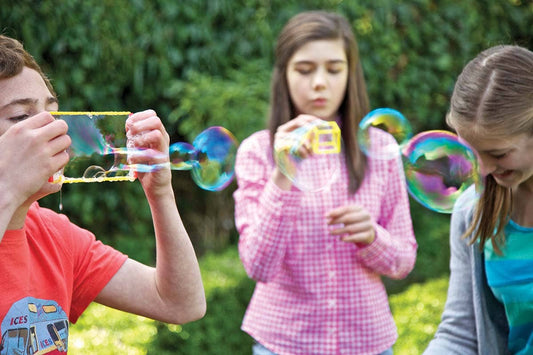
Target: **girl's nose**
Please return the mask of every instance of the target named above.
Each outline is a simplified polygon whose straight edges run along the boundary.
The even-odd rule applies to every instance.
[[[319,69],[319,71],[318,69],[313,77],[312,85],[314,90],[321,90],[325,88],[326,86],[326,76],[323,70]]]
[[[479,156],[480,170],[480,172],[482,176],[486,176],[490,174],[496,170],[496,165],[493,159],[489,157],[485,156]]]

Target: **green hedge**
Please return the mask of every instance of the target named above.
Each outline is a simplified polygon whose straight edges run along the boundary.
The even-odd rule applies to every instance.
[[[187,0],[79,0],[59,1],[3,0],[0,9],[0,31],[20,39],[49,74],[58,92],[62,110],[139,110],[152,107],[158,111],[174,141],[191,141],[208,126],[221,125],[233,132],[239,141],[265,124],[274,41],[280,29],[289,17],[302,10],[319,9],[340,11],[351,21],[358,40],[373,107],[391,107],[402,111],[418,131],[444,127],[444,117],[454,80],[467,60],[486,47],[500,43],[517,43],[532,48],[533,2],[517,0],[415,0],[409,1],[383,0],[303,0],[296,2],[281,0]],[[138,184],[111,183],[66,187],[62,197],[65,210],[74,221],[93,230],[98,237],[128,252],[136,259],[153,261],[150,216]],[[231,194],[235,184],[220,193],[207,193],[192,183],[188,172],[175,172],[175,192],[187,227],[200,253],[212,250],[221,250],[236,239],[233,218]],[[59,196],[51,196],[42,202],[57,210]],[[130,235],[141,235],[132,243]]]
[[[180,326],[164,324],[94,304],[84,313],[77,324],[71,327],[69,350],[78,355],[98,354],[103,355],[123,353],[132,354],[207,354],[249,354],[253,341],[249,336],[241,331],[240,327],[245,310],[253,291],[254,283],[246,275],[234,247],[220,254],[210,254],[202,258],[200,262],[208,304],[206,316],[201,320]],[[395,354],[400,355],[420,354],[432,337],[439,322],[446,296],[447,284],[447,277],[443,276],[425,283],[412,285],[402,292],[390,296],[391,309],[398,328],[399,338],[394,347]]]

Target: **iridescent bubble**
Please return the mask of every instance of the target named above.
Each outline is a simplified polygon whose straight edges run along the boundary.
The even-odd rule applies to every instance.
[[[409,194],[425,207],[440,213],[451,213],[456,200],[470,185],[480,186],[481,181],[478,163],[474,151],[460,141],[456,135],[447,131],[436,130],[419,133],[402,147],[402,157]]]
[[[100,116],[87,115],[87,119],[80,119],[72,115],[67,115],[60,117],[66,121],[69,127],[68,135],[71,137],[72,142],[70,148],[69,147],[71,157],[85,156],[89,156],[95,153],[100,155],[105,153],[108,148],[109,143],[105,142],[104,137],[97,125],[100,126]]]
[[[358,136],[358,142],[362,150],[366,155],[376,159],[394,159],[398,157],[400,150],[400,146],[406,143],[412,136],[412,129],[410,124],[406,118],[399,111],[388,108],[378,108],[368,113],[362,120],[359,125]],[[389,144],[377,148],[372,146],[371,132],[373,128],[377,128],[387,132],[394,137],[394,141],[391,140]]]
[[[193,145],[185,142],[179,142],[171,145],[169,150],[171,166],[173,170],[187,170],[192,169],[193,165],[193,161],[197,159],[195,158],[196,150]]]
[[[238,143],[234,136],[226,128],[215,126],[205,130],[198,135],[193,142],[194,152],[194,158],[189,161],[192,165],[192,177],[196,184],[205,190],[214,191],[220,191],[229,185],[234,175],[234,167]]]
[[[128,167],[127,162],[128,151],[126,147],[127,139],[124,127],[129,112],[54,112],[54,116],[68,122],[68,134],[71,138],[71,145],[68,150],[70,157],[69,163],[65,166],[61,182],[67,183],[114,181],[131,181],[135,179],[133,170]]]
[[[275,160],[280,170],[293,184],[297,188],[302,191],[309,192],[315,192],[323,190],[327,188],[337,180],[342,162],[340,130],[336,122],[319,120],[318,119],[310,123],[291,132],[282,140],[276,142],[275,151]],[[310,155],[302,156],[302,145],[308,145],[311,151]]]
[[[105,170],[102,167],[98,166],[89,166],[85,171],[83,175],[83,178],[88,179],[96,179],[105,178],[106,174]]]

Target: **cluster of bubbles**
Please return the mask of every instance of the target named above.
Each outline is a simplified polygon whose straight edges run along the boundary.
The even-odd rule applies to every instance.
[[[405,174],[408,192],[413,198],[427,208],[440,213],[450,213],[457,198],[471,185],[481,186],[481,177],[475,153],[470,147],[460,141],[456,135],[450,132],[441,130],[425,131],[414,136],[409,122],[399,111],[388,108],[379,108],[367,114],[360,123],[358,134],[358,142],[363,152],[373,159],[395,159],[401,164]],[[326,141],[335,141],[339,146],[343,143],[332,138],[335,134],[316,134],[317,128],[321,125],[318,121],[297,130],[275,148],[276,161],[282,173],[290,179],[297,188],[303,191],[319,191],[326,188],[336,181],[339,173],[341,154],[336,151],[327,150],[322,154],[318,154],[314,149],[312,154],[304,159],[299,155],[301,145],[308,140],[325,138]],[[389,139],[384,142],[373,139],[377,129],[388,132],[394,139]]]
[[[416,200],[427,208],[442,213],[451,213],[456,200],[466,189],[473,185],[479,190],[483,185],[475,152],[452,132],[441,130],[434,130],[421,132],[413,137],[412,129],[407,119],[398,111],[388,108],[381,108],[370,112],[360,123],[358,138],[361,148],[367,155],[375,159],[396,159],[400,155],[406,179],[408,192]],[[372,130],[377,128],[386,131],[395,138],[391,144],[374,156],[372,146],[372,141],[368,138]]]
[[[215,126],[202,131],[191,143],[181,142],[170,144],[169,153],[170,161],[166,163],[142,164],[130,164],[130,158],[137,155],[161,161],[161,153],[146,149],[141,149],[130,146],[124,127],[129,112],[54,112],[55,116],[67,122],[72,143],[69,152],[71,159],[63,171],[54,177],[54,182],[70,183],[112,181],[134,181],[138,173],[152,172],[167,166],[174,170],[190,170],[194,182],[203,189],[210,191],[220,191],[230,184],[234,176],[234,166],[238,143],[234,136],[226,128]],[[388,108],[381,108],[370,112],[360,123],[358,134],[358,142],[363,152],[373,159],[398,159],[404,169],[408,191],[413,198],[429,209],[443,213],[450,213],[457,198],[471,185],[481,188],[482,183],[475,152],[450,132],[441,130],[425,131],[414,136],[408,120],[398,111]],[[300,190],[310,192],[325,190],[338,180],[342,163],[342,142],[339,128],[336,123],[318,119],[290,133],[274,147],[276,162],[282,173]],[[376,128],[388,132],[394,139],[379,143],[379,147],[373,145]],[[302,154],[302,146],[310,143],[306,149],[311,154]]]
[[[180,142],[171,144],[169,148],[170,161],[166,163],[142,164],[131,164],[130,159],[136,155],[157,161],[163,160],[162,153],[147,149],[141,149],[131,146],[124,128],[129,112],[53,112],[54,116],[66,121],[68,125],[68,134],[71,138],[72,143],[69,149],[70,159],[63,171],[54,177],[53,182],[72,183],[114,181],[134,181],[138,173],[152,172],[168,166],[173,170],[190,170],[194,182],[203,189],[210,191],[220,191],[230,184],[234,176],[234,165],[238,143],[234,136],[227,129],[218,126],[210,127],[199,134],[192,143]]]

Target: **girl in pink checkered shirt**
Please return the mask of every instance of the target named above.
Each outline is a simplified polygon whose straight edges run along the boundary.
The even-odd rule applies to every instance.
[[[278,38],[272,82],[269,129],[256,132],[240,144],[235,167],[238,189],[234,192],[236,225],[240,234],[239,247],[240,257],[249,276],[258,282],[243,321],[242,329],[255,339],[254,354],[391,354],[397,333],[381,277],[404,278],[414,267],[417,246],[413,232],[403,171],[396,160],[373,159],[371,154],[364,156],[356,140],[359,121],[370,111],[365,82],[354,35],[347,20],[338,14],[316,11],[298,14],[288,22]],[[318,118],[339,123],[343,144],[343,157],[337,180],[318,192],[300,191],[279,169],[272,154],[275,142],[284,139],[291,132]],[[372,149],[378,149],[390,143],[393,138],[381,130],[371,131]],[[309,154],[304,145],[300,155]]]

